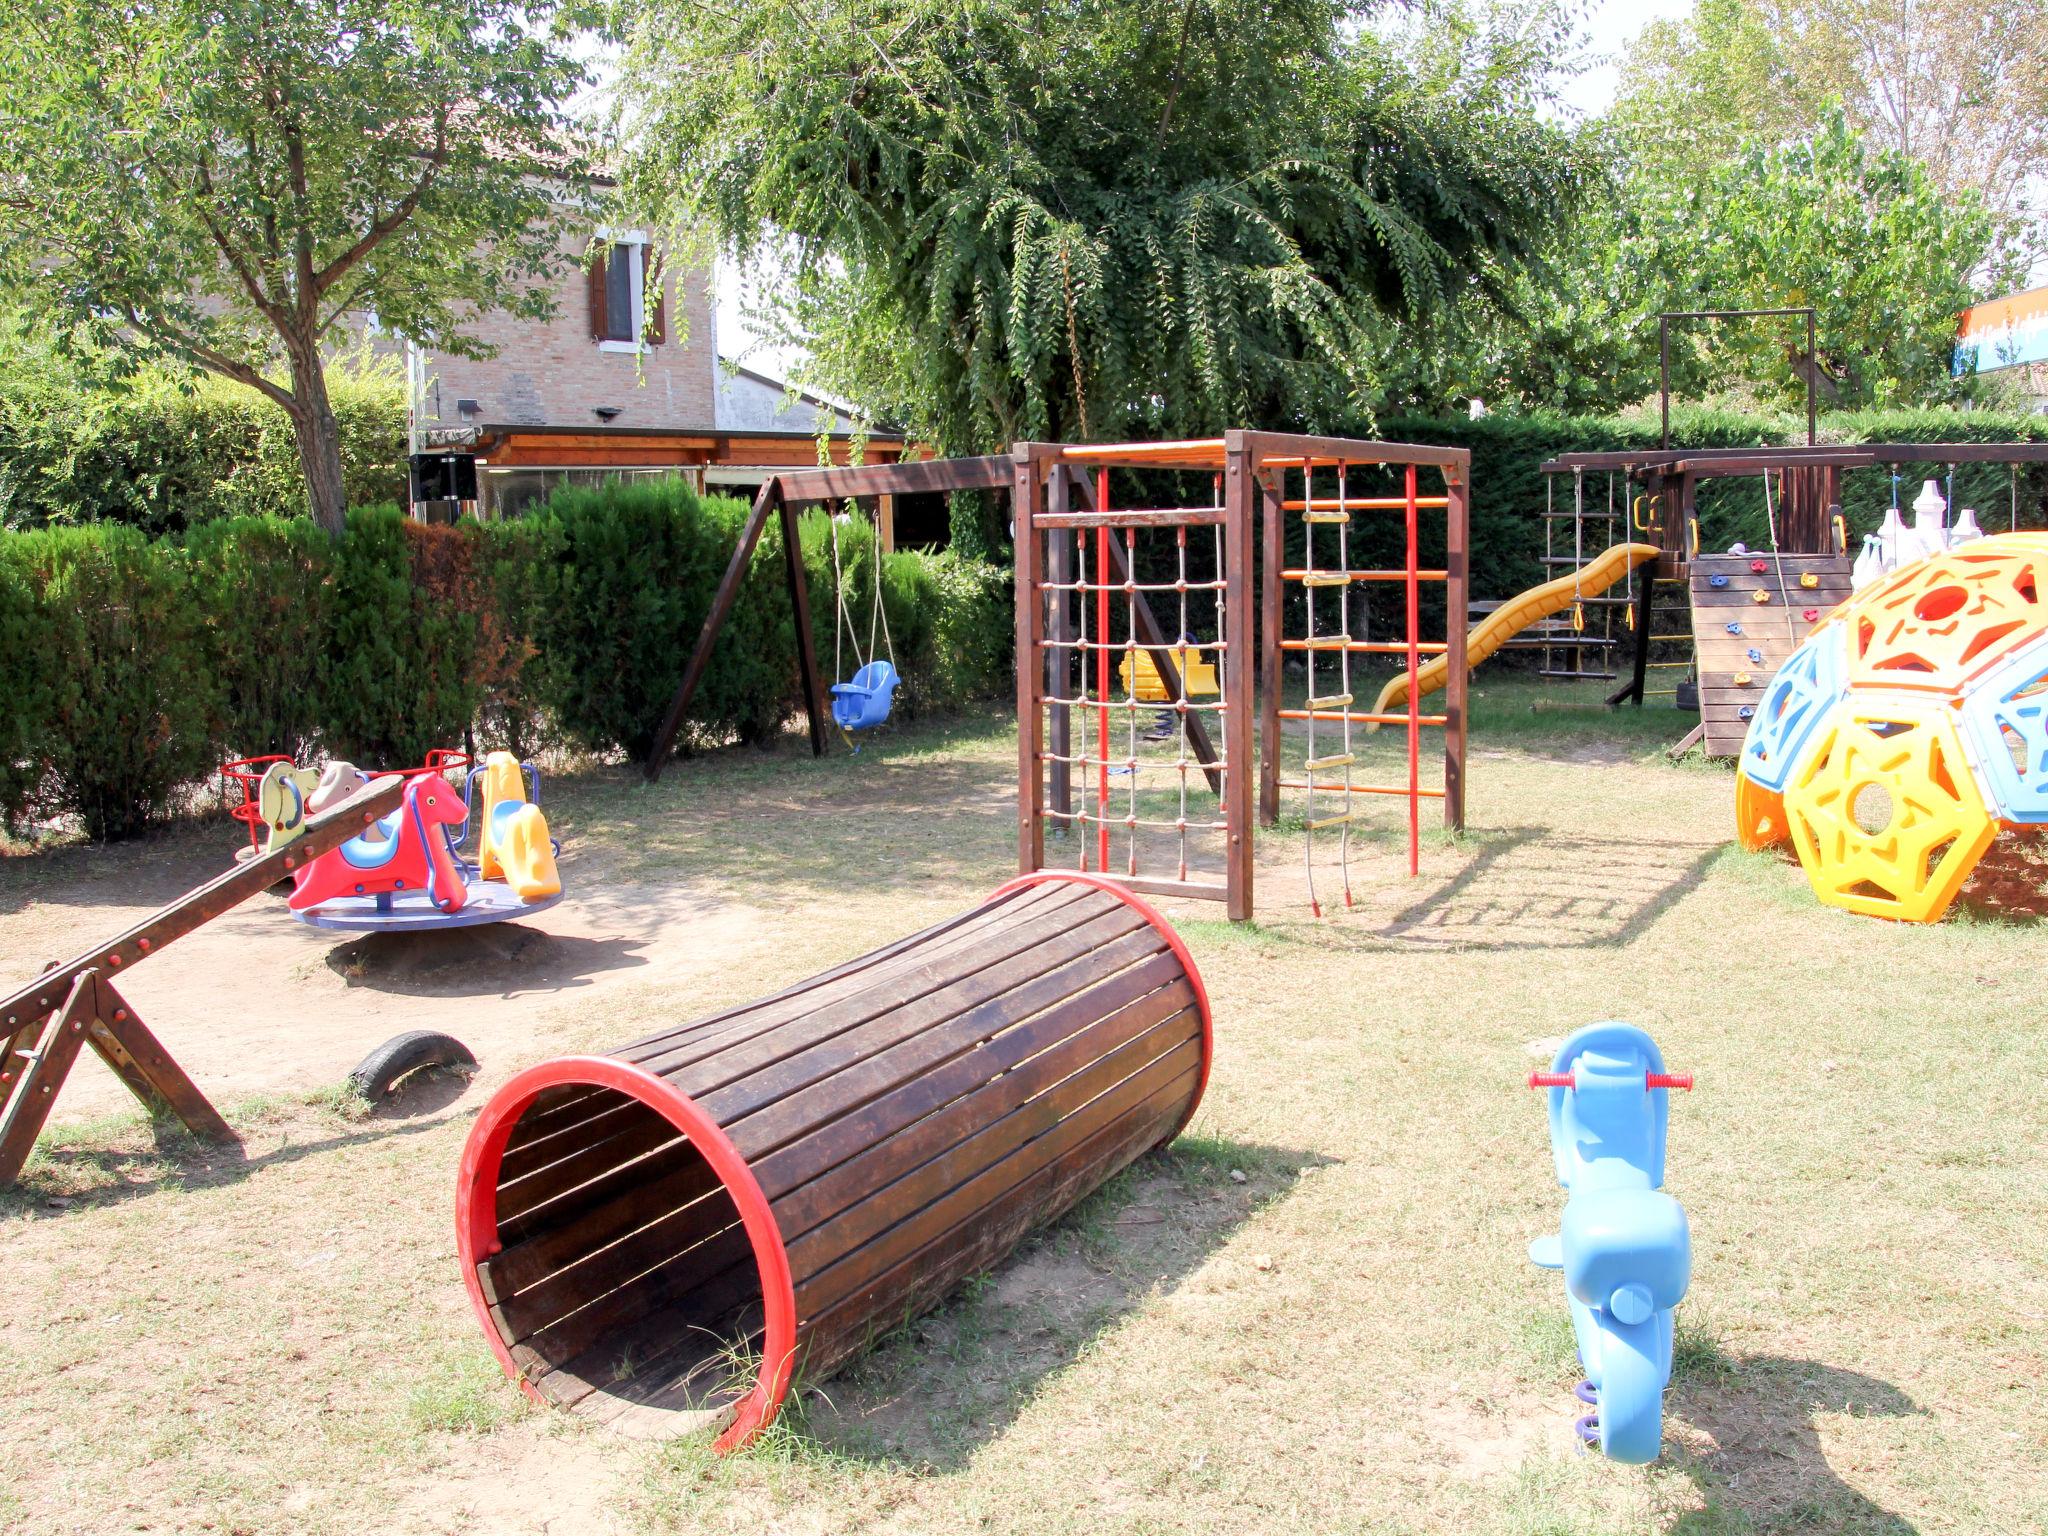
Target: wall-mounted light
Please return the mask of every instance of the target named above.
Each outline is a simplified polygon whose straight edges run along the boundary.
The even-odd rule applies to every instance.
[[[464,417],[479,415],[481,410],[480,402],[474,399],[459,399],[457,403],[457,411]]]
[[[593,413],[600,422],[609,424],[622,413],[622,408],[614,406],[601,406],[593,409]]]

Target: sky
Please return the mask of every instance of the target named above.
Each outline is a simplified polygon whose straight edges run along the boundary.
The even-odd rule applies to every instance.
[[[1586,116],[1597,116],[1611,106],[1618,88],[1618,58],[1647,23],[1661,19],[1674,19],[1691,14],[1694,0],[1592,0],[1582,21],[1583,53],[1589,67],[1562,86],[1565,106]],[[797,357],[761,338],[746,319],[747,300],[739,274],[729,261],[721,259],[715,280],[717,341],[720,355],[772,376],[782,377]]]

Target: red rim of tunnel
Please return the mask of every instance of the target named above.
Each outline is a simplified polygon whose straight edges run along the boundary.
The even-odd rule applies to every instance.
[[[723,1454],[746,1445],[775,1417],[787,1393],[792,1375],[796,1332],[795,1299],[788,1259],[778,1224],[755,1175],[720,1126],[683,1093],[646,1069],[608,1057],[572,1056],[547,1061],[513,1076],[484,1106],[464,1148],[457,1192],[457,1241],[465,1285],[489,1345],[507,1374],[538,1402],[541,1394],[519,1369],[492,1318],[477,1276],[477,1264],[499,1251],[496,1199],[498,1171],[512,1128],[542,1090],[555,1086],[584,1085],[614,1089],[656,1110],[692,1143],[733,1198],[752,1247],[761,1284],[764,1319],[762,1363],[754,1388],[735,1404],[733,1421],[715,1438],[713,1449]]]
[[[1210,1002],[1204,982],[1182,938],[1159,911],[1120,883],[1097,873],[1071,870],[1043,870],[1014,878],[1000,887],[987,899],[990,903],[1039,884],[1061,882],[1085,885],[1113,895],[1135,910],[1160,934],[1183,967],[1195,994],[1201,1029],[1201,1061],[1196,1086],[1184,1115],[1160,1145],[1173,1141],[1185,1130],[1199,1107],[1209,1080],[1213,1051],[1213,1023]]]

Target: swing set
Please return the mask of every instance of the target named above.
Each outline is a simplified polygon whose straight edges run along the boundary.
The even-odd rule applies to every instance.
[[[784,550],[784,576],[795,616],[801,678],[812,754],[821,757],[826,750],[825,725],[829,719],[846,733],[869,729],[888,718],[899,681],[880,593],[882,555],[886,552],[878,519],[874,524],[874,589],[869,639],[863,648],[847,597],[838,519],[863,498],[975,490],[1008,491],[1012,482],[1012,458],[999,456],[828,468],[771,474],[760,487],[681,680],[660,725],[641,771],[648,782],[659,780],[719,636],[736,603],[755,550],[772,517],[778,524]],[[835,589],[835,682],[828,688],[822,679],[812,633],[809,595],[798,538],[798,511],[814,504],[828,507],[834,515],[831,533]],[[850,638],[857,667],[850,676],[843,673],[845,643]]]

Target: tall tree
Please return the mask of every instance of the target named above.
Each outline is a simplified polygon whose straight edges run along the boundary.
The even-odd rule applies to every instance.
[[[1626,59],[1616,118],[1631,131],[1637,156],[1706,172],[1744,144],[1778,145],[1817,135],[1835,104],[1874,148],[1894,150],[1924,163],[1944,199],[1976,193],[1996,219],[1995,281],[2009,281],[2048,252],[2042,225],[2041,189],[2048,184],[2048,0],[1722,0],[1700,0],[1690,18],[1646,26]]]
[[[1373,396],[1371,326],[1389,312],[1427,313],[1504,262],[1530,258],[1544,221],[1578,194],[1581,168],[1564,136],[1478,71],[1450,91],[1404,67],[1365,22],[1381,7],[1330,0],[1093,0],[1047,8],[994,0],[766,0],[731,8],[655,0],[635,12],[623,74],[628,192],[681,227],[706,223],[738,255],[785,243],[794,249],[799,308],[828,383],[894,409],[956,451],[1038,434],[1082,437],[1211,430],[1234,421],[1326,422],[1353,414]]]
[[[17,0],[0,35],[0,279],[55,316],[91,323],[101,335],[138,352],[166,352],[254,388],[284,408],[294,425],[313,516],[338,533],[346,510],[337,427],[324,379],[323,350],[346,315],[373,313],[384,327],[455,352],[480,352],[461,327],[484,309],[542,316],[551,302],[542,282],[560,263],[566,210],[557,189],[581,171],[559,103],[583,82],[583,72],[556,31],[553,0],[143,0],[111,7],[88,0]]]

